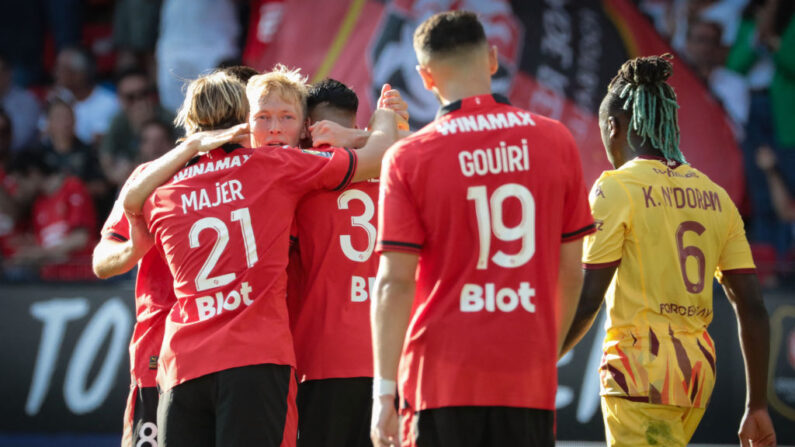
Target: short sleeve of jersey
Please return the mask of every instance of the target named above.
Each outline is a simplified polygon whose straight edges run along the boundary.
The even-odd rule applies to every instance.
[[[575,142],[568,130],[561,126],[567,137],[567,170],[570,175],[565,194],[564,208],[566,215],[564,219],[561,239],[564,243],[579,239],[594,232],[594,222],[588,200],[587,190],[583,176],[580,156]]]
[[[740,273],[750,273],[754,271],[755,267],[749,245],[744,230],[744,225],[739,213],[731,200],[725,195],[726,201],[731,204],[727,211],[731,213],[729,229],[726,242],[720,255],[716,275],[719,280],[722,280],[722,272],[734,271]]]
[[[102,238],[113,240],[119,242],[126,242],[129,238],[129,224],[124,213],[123,204],[120,199],[117,198],[109,215],[102,227],[101,234]],[[122,197],[122,192],[129,188],[130,182],[139,175],[149,163],[144,163],[136,168],[131,174],[125,182],[120,191],[119,196]]]
[[[319,189],[340,190],[348,186],[355,173],[357,164],[357,158],[354,152],[346,148],[332,148],[324,151],[282,149],[278,154],[282,160],[281,169],[283,175],[288,177],[291,186],[303,192],[308,192]]]
[[[400,170],[398,157],[400,152],[393,147],[387,154],[382,164],[380,187],[379,191],[378,236],[376,251],[380,253],[386,251],[399,251],[413,253],[420,253],[424,239],[424,231],[416,204]]]
[[[616,178],[603,174],[594,185],[590,194],[589,198],[596,229],[594,233],[586,237],[583,254],[583,263],[585,268],[599,268],[613,266],[620,263],[625,235],[629,228],[629,208],[630,200],[627,193]]]

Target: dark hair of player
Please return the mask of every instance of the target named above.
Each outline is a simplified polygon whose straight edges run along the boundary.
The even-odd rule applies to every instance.
[[[327,78],[310,86],[307,98],[307,110],[311,111],[315,106],[325,103],[335,108],[350,112],[355,116],[357,112],[359,102],[356,93],[346,85],[334,79]]]
[[[629,130],[626,137],[631,148],[637,152],[630,137],[633,132],[641,138],[641,146],[648,142],[655,149],[661,152],[664,158],[682,163],[687,163],[679,148],[680,134],[677,115],[678,106],[675,92],[667,82],[673,71],[672,56],[667,53],[660,56],[639,57],[629,60],[622,65],[617,74],[610,82],[605,100],[611,113],[622,111],[629,114]]]
[[[247,84],[248,80],[253,76],[260,74],[257,70],[248,66],[242,65],[236,65],[232,66],[222,67],[222,71],[240,80],[243,84]]]
[[[450,55],[462,49],[470,49],[487,43],[485,32],[475,13],[467,11],[449,11],[436,14],[427,19],[416,29],[413,39],[413,44],[416,51],[421,57],[442,56]]]

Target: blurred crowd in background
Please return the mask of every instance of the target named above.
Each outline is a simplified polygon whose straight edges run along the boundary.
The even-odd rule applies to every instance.
[[[135,166],[169,151],[180,134],[171,121],[182,100],[183,80],[173,72],[198,75],[214,68],[241,64],[258,43],[251,15],[273,0],[33,0],[21,2],[5,0],[0,8],[0,223],[0,279],[8,281],[52,280],[79,281],[94,279],[89,256],[120,187]],[[795,67],[795,0],[636,0],[639,9],[676,52],[679,61],[687,62],[725,109],[745,159],[746,201],[740,204],[762,283],[771,288],[792,280],[795,269]]]

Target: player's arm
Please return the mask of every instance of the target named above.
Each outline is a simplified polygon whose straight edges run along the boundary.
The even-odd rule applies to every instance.
[[[136,265],[137,261],[133,255],[134,248],[129,240],[124,242],[104,238],[95,246],[92,257],[92,267],[95,275],[100,279],[105,279],[125,273],[132,269]]]
[[[380,258],[371,311],[371,318],[374,359],[374,390],[372,439],[375,446],[388,445],[390,441],[397,442],[398,436],[397,414],[394,407],[395,390],[399,360],[409,320],[416,287],[415,274],[419,255],[400,252],[384,252]]]
[[[370,131],[356,128],[349,128],[329,120],[322,120],[312,124],[309,128],[312,137],[313,147],[320,147],[326,146],[337,147],[342,147],[354,149],[362,148],[367,142],[371,133]]]
[[[583,274],[581,268],[582,249],[583,243],[580,238],[574,241],[561,243],[558,278],[558,301],[560,320],[558,323],[558,332],[557,336],[558,344],[558,353],[561,354],[562,346],[573,320],[578,304],[583,283]]]
[[[724,272],[722,283],[724,290],[735,311],[737,317],[739,337],[745,365],[746,381],[746,407],[739,433],[742,445],[749,446],[749,441],[755,446],[774,446],[776,442],[774,429],[768,413],[766,396],[769,353],[769,319],[764,305],[758,280],[754,273],[738,273]]]
[[[366,180],[372,178],[376,178],[380,175],[381,161],[383,156],[386,151],[398,138],[396,119],[396,112],[386,109],[377,109],[374,113],[371,128],[371,132],[366,145],[357,151],[357,167],[352,179],[352,183]]]
[[[130,238],[124,241],[103,237],[94,249],[92,257],[92,265],[95,275],[102,280],[125,273],[132,269],[153,245],[153,240],[142,216],[128,216]]]
[[[329,120],[323,120],[312,124],[309,128],[312,135],[312,139],[314,147],[322,147],[326,146],[337,147],[342,147],[354,149],[360,149],[366,144],[372,132],[367,130],[352,128],[348,128]],[[413,133],[408,130],[398,130],[398,139],[405,138]]]
[[[614,275],[617,267],[611,266],[609,267],[594,269],[585,269],[584,272],[583,284],[580,295],[578,304],[574,314],[572,323],[563,343],[560,353],[562,355],[569,351],[578,343],[591,327],[604,299],[605,294]]]
[[[176,147],[151,163],[144,172],[139,175],[130,183],[129,187],[120,197],[126,213],[132,215],[139,215],[147,199],[156,188],[164,183],[196,155],[216,148],[233,141],[238,141],[242,138],[248,139],[248,124],[241,124],[228,129],[201,132],[191,135]]]

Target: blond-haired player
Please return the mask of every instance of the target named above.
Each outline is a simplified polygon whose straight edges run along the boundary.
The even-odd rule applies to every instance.
[[[715,383],[716,349],[706,329],[712,320],[712,275],[717,275],[736,311],[746,368],[747,404],[739,434],[743,446],[775,446],[775,434],[767,411],[765,395],[769,344],[768,319],[754,271],[754,265],[739,213],[724,190],[686,162],[679,148],[676,95],[667,81],[673,67],[667,56],[635,58],[625,63],[611,82],[600,109],[599,120],[608,159],[616,169],[602,174],[589,195],[597,232],[586,239],[583,260],[586,275],[579,306],[564,348],[569,350],[588,330],[607,292],[607,333],[604,343],[604,357],[600,368],[602,407],[607,441],[610,446],[686,446],[702,417]]]

